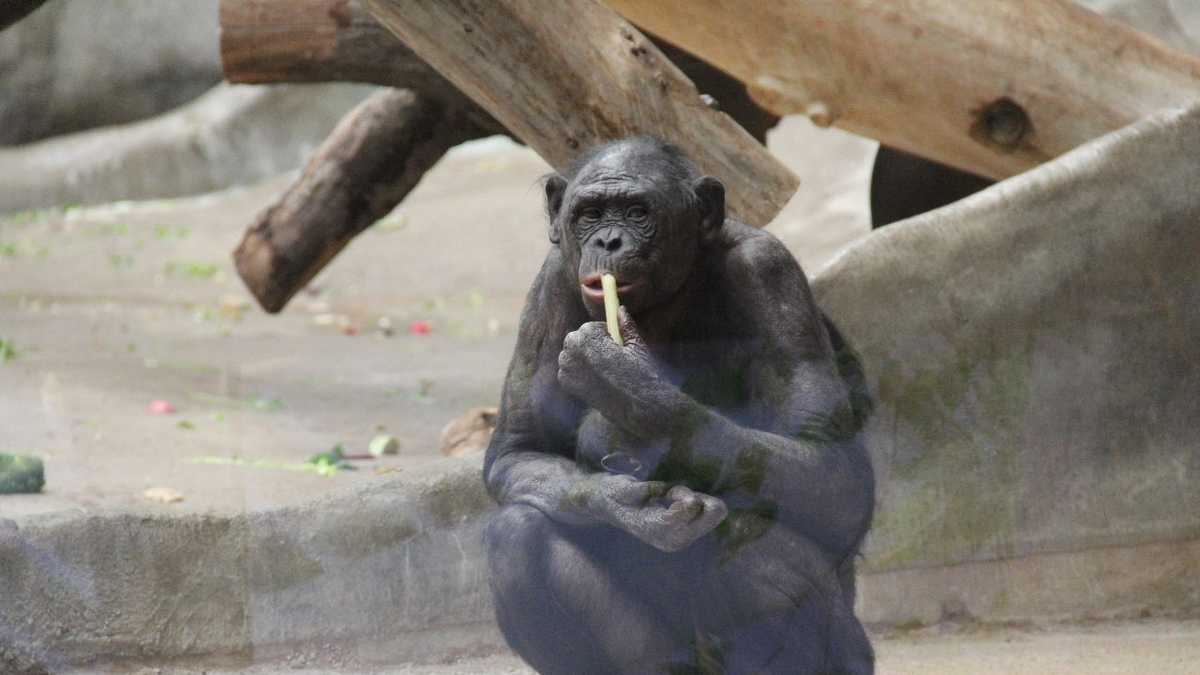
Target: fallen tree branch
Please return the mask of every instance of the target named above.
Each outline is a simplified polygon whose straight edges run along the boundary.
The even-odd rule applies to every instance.
[[[507,132],[374,18],[359,0],[220,0],[221,56],[225,78],[232,83],[265,83],[350,81],[410,89],[464,111],[497,133]],[[778,123],[780,117],[764,109],[749,96],[742,82],[689,53],[653,36],[648,37],[695,83],[700,92],[714,98],[719,107],[762,143],[767,131]]]
[[[392,35],[356,0],[221,0],[221,55],[226,78],[232,82],[257,83],[352,81],[412,89],[423,99],[440,106],[448,118],[439,128],[439,141],[424,148],[428,156],[408,162],[406,172],[422,171],[438,161],[431,151],[451,139],[463,140],[508,131]],[[343,123],[309,163],[303,175],[249,229],[235,255],[237,267],[247,286],[267,311],[276,312],[335,256],[353,236],[395,207],[420,176],[407,176],[408,186],[392,190],[378,184],[389,177],[371,158],[355,159],[356,152],[375,153],[374,145],[405,147],[410,130],[388,120],[405,113],[412,103],[402,97],[381,95],[370,104],[370,115],[358,109],[348,116],[356,121]],[[663,51],[721,107],[761,142],[779,118],[754,103],[741,82],[678,48],[662,43]],[[390,195],[353,214],[353,221],[339,222],[350,194],[374,192]],[[317,185],[319,177],[340,176],[334,185]],[[364,172],[360,165],[377,166]],[[331,202],[330,191],[338,193]]]
[[[300,178],[272,205],[259,214],[233,255],[238,273],[265,310],[276,313],[358,234],[393,209],[450,147],[485,133],[471,122],[448,112],[441,103],[409,91],[388,89],[375,93],[345,117],[312,157]]]
[[[654,134],[680,145],[703,170],[726,181],[731,212],[751,224],[766,225],[793,194],[799,180],[728,116],[706,105],[693,83],[647,38],[605,5],[585,0],[565,0],[549,3],[526,0],[497,0],[481,3],[458,0],[367,0],[368,10],[420,56],[551,164],[561,170],[583,149],[596,143],[638,134]]]
[[[459,117],[492,134],[507,132],[503,128],[382,26],[364,9],[360,0],[221,0],[219,10],[221,60],[225,77],[229,82],[258,84],[347,81],[409,89],[454,111]]]

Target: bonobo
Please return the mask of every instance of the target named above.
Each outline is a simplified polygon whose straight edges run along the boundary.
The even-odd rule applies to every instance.
[[[700,173],[679,149],[654,138],[634,138],[595,147],[545,184],[551,249],[529,293],[483,473],[488,490],[501,506],[486,528],[485,540],[498,621],[509,644],[541,673],[871,673],[873,651],[853,611],[855,557],[872,518],[874,475],[858,435],[871,406],[858,358],[812,300],[804,272],[774,236],[726,217],[723,184]],[[600,275],[615,275],[621,304],[622,347],[606,332]]]

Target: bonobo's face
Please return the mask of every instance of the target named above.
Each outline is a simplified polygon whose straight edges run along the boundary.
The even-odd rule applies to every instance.
[[[574,270],[584,304],[593,318],[604,316],[603,296],[600,279],[605,272],[615,276],[621,303],[636,315],[670,300],[682,288],[697,260],[706,237],[724,220],[723,187],[713,178],[698,178],[690,166],[643,142],[623,142],[604,147],[568,181],[555,175],[547,183],[547,204],[551,219],[551,239],[559,245],[568,268]]]

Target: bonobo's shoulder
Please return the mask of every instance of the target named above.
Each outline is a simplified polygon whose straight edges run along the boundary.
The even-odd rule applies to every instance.
[[[759,278],[770,278],[776,275],[803,274],[796,259],[781,241],[768,231],[753,227],[729,218],[724,225],[718,244],[720,248],[725,270],[732,275],[739,276],[750,274]]]

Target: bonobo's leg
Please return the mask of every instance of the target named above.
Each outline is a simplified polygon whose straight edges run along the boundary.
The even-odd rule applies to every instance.
[[[702,602],[697,613],[698,631],[728,673],[775,673],[837,675],[868,675],[873,672],[873,652],[868,639],[847,601],[849,595],[839,579],[839,570],[818,547],[800,535],[781,526],[747,527],[742,532],[763,532],[752,539],[731,536],[738,518],[756,518],[760,516],[731,514],[729,524],[719,536],[710,537],[704,542],[713,561],[698,590]]]
[[[575,528],[559,525],[532,506],[508,505],[493,516],[484,534],[499,625],[510,645],[541,674],[622,673],[657,672],[691,637],[691,626],[687,620],[686,581],[672,569],[666,555],[608,527]]]

